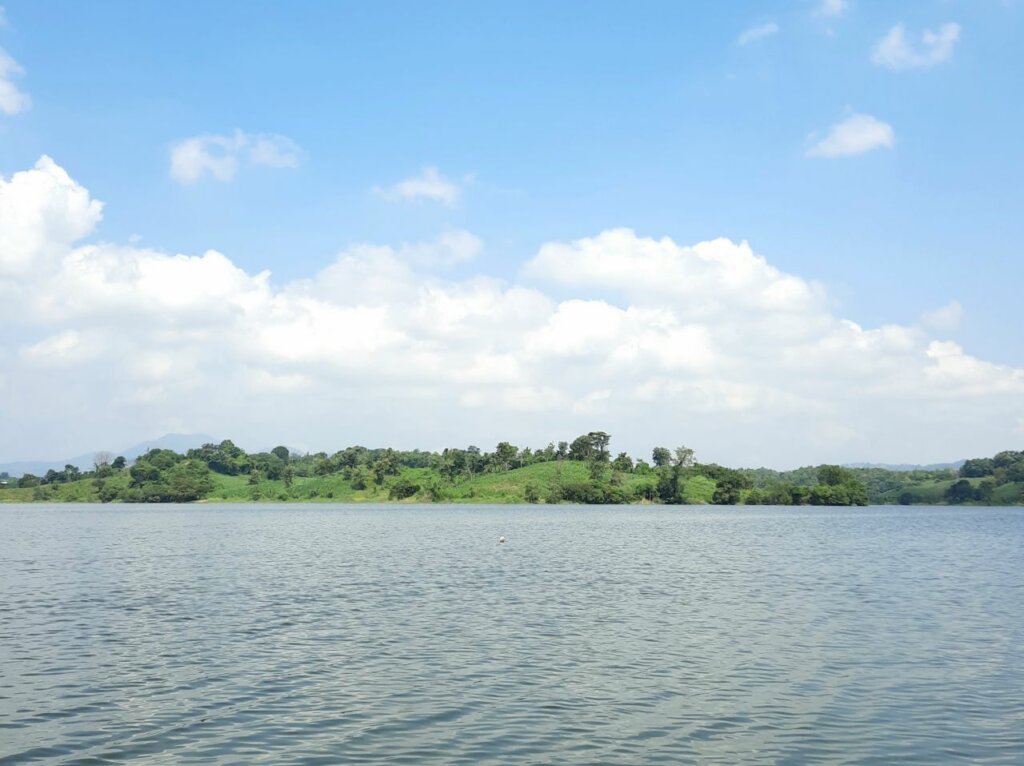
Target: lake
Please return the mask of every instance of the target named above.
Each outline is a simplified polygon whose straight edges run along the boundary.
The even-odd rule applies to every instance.
[[[1009,508],[803,508],[356,506],[32,506],[0,506],[0,763],[164,764],[503,763],[629,764],[730,763],[1024,763],[1024,510]]]

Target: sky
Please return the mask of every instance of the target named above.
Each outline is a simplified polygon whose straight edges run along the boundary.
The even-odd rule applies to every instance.
[[[533,448],[599,429],[613,434],[612,448],[645,458],[653,445],[693,447],[702,462],[783,468],[826,462],[937,462],[1021,448],[1024,441],[1024,345],[1018,315],[1024,272],[1024,77],[1024,3],[1008,0],[697,2],[177,3],[152,1],[83,3],[5,0],[0,24],[0,461],[52,458],[129,445],[170,432],[212,434],[257,450],[281,443],[312,452],[354,445],[438,448],[508,441]]]

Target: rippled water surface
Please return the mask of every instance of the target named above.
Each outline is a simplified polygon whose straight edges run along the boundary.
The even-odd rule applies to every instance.
[[[791,509],[228,506],[0,507],[0,763],[620,763],[1024,763],[1024,513],[1015,509]]]

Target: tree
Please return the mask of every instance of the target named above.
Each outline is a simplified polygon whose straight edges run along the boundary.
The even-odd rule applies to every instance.
[[[172,502],[190,502],[203,498],[213,490],[213,484],[209,468],[201,462],[196,460],[187,460],[177,464],[167,472],[166,483],[167,489],[164,497]]]
[[[617,471],[628,473],[633,472],[633,460],[628,454],[621,451],[612,463],[612,468]]]
[[[588,446],[587,451],[587,460],[591,481],[598,482],[602,481],[607,467],[610,461],[608,446],[611,437],[605,432],[589,432],[586,437]]]
[[[430,477],[424,487],[422,488],[427,498],[432,502],[442,502],[449,498],[449,491],[447,486],[441,480],[436,477]]]
[[[669,465],[672,458],[672,454],[670,450],[664,447],[655,447],[652,452],[652,461],[655,467],[664,467]]]
[[[253,461],[247,453],[236,445],[230,440],[224,440],[218,444],[208,443],[196,449],[192,449],[187,452],[187,458],[202,460],[212,471],[225,475],[241,475],[249,473],[253,466]]]
[[[1024,460],[1019,460],[1006,468],[1006,477],[1008,481],[1015,482],[1024,482]]]
[[[790,497],[791,495],[793,505],[803,505],[808,502],[811,491],[809,487],[797,485],[792,485],[790,488]]]
[[[967,479],[960,479],[949,487],[945,493],[945,498],[949,503],[956,504],[967,502],[974,500],[976,496],[974,488]]]
[[[980,459],[974,459],[966,460],[959,470],[959,476],[963,478],[981,477],[992,475],[994,467],[993,460],[988,458],[982,458]]]
[[[103,467],[110,466],[115,456],[110,452],[104,451],[100,451],[95,454],[93,459],[94,469],[98,470]]]
[[[494,464],[500,471],[509,471],[518,454],[518,448],[508,442],[499,442],[493,455]]]
[[[127,459],[123,456],[117,456],[113,461],[110,466],[116,470],[123,470],[127,464]]]
[[[769,504],[768,495],[764,490],[756,489],[752,489],[748,494],[744,502],[746,505],[756,505]]]
[[[271,453],[279,459],[284,462],[288,462],[290,458],[290,452],[288,448],[284,446],[277,446],[271,450]]]
[[[829,486],[836,486],[845,483],[850,480],[853,476],[852,472],[837,465],[823,465],[818,468],[818,479],[819,483]]]
[[[398,500],[405,499],[414,495],[420,490],[420,485],[413,482],[409,479],[405,477],[400,477],[392,484],[389,490],[389,498]]]
[[[396,474],[398,471],[396,463],[394,450],[388,448],[372,463],[371,470],[375,482],[378,486],[382,486],[386,476]]]
[[[601,460],[606,461],[609,457],[608,446],[611,438],[608,433],[601,431],[587,433],[587,438],[589,442],[591,454],[595,454],[599,456]]]
[[[588,435],[582,435],[573,440],[569,447],[568,458],[571,460],[583,462],[589,459],[592,448],[591,441]]]
[[[368,474],[366,469],[362,467],[356,467],[352,472],[350,481],[353,489],[361,491],[367,489],[369,482]]]
[[[991,460],[995,468],[1009,468],[1012,464],[1024,459],[1024,453],[1008,450],[997,453]]]
[[[691,467],[695,464],[694,454],[694,450],[683,446],[675,448],[673,465],[680,469]]]
[[[712,499],[712,503],[718,505],[734,505],[738,503],[741,496],[742,478],[735,474],[725,476],[717,481]]]

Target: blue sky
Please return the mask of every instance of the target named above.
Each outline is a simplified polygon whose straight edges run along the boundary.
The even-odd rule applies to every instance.
[[[0,46],[24,71],[7,78],[31,98],[31,107],[0,116],[0,174],[8,178],[47,155],[106,208],[83,242],[118,243],[196,256],[214,248],[250,275],[269,269],[275,290],[311,278],[356,244],[426,243],[444,232],[468,231],[482,243],[474,258],[459,258],[443,275],[450,285],[484,275],[536,288],[522,270],[546,243],[573,241],[622,227],[684,246],[720,237],[747,242],[776,269],[824,287],[830,312],[867,328],[920,324],[922,316],[958,302],[934,339],[954,342],[975,358],[1016,369],[1024,366],[1024,347],[1015,317],[1024,272],[1021,170],[1024,166],[1024,87],[1019,46],[1024,4],[997,0],[916,2],[602,3],[78,3],[6,0]],[[231,181],[204,174],[185,184],[171,174],[171,155],[185,140],[206,136],[234,137],[240,148]],[[860,115],[887,129],[870,148],[827,157],[812,149],[836,126]],[[457,195],[453,199],[403,198],[392,186],[420,175],[432,167]],[[287,137],[285,167],[250,160],[259,137]],[[560,282],[542,288],[553,301],[579,297],[577,285]],[[616,286],[592,283],[587,298],[611,300]],[[903,37],[880,56],[879,45],[900,24]],[[950,29],[952,39],[929,44],[921,35]],[[181,425],[210,432],[209,424],[186,418]],[[22,327],[7,337],[40,339]]]

